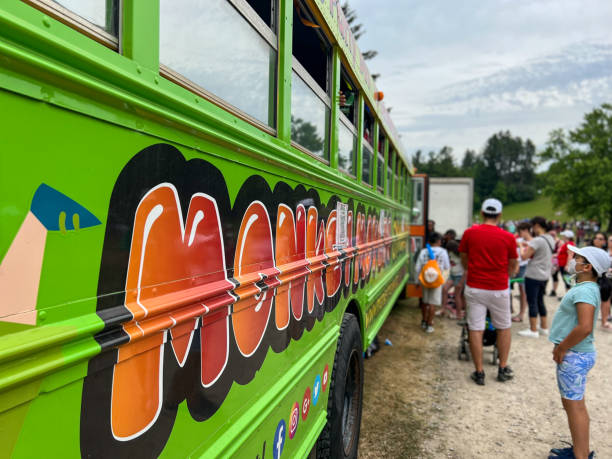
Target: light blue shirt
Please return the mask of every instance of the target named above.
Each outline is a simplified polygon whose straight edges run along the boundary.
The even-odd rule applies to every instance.
[[[549,340],[557,345],[566,338],[569,334],[578,324],[578,318],[576,306],[577,303],[586,303],[592,305],[595,309],[592,332],[582,341],[571,348],[572,351],[579,352],[595,352],[594,341],[594,332],[600,307],[601,299],[598,283],[588,281],[575,284],[563,298],[558,309],[555,314],[550,331]]]

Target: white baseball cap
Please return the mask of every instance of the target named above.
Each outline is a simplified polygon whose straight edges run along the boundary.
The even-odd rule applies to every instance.
[[[580,248],[571,245],[567,248],[576,254],[585,258],[593,267],[599,276],[607,272],[611,265],[611,261],[607,252],[599,248],[591,246]]]
[[[485,213],[492,214],[501,214],[502,210],[502,203],[498,200],[494,198],[488,198],[483,202],[481,210]]]
[[[568,229],[561,232],[560,235],[568,238],[573,239],[575,236],[573,231]]]

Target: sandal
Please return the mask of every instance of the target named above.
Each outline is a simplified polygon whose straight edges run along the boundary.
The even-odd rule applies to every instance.
[[[602,324],[601,329],[606,332],[612,332],[612,325],[608,323],[604,323],[606,324]]]
[[[522,322],[523,320],[522,318],[518,316],[515,316],[511,318],[512,322]]]

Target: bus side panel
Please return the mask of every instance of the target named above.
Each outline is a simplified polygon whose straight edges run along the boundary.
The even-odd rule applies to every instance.
[[[345,306],[364,292],[366,285],[393,265],[391,244],[401,235],[388,213],[323,188],[315,189],[301,178],[266,164],[267,172],[238,163],[238,152],[204,141],[206,154],[0,90],[1,105],[11,111],[3,126],[8,142],[2,157],[0,192],[4,197],[0,253],[3,273],[32,284],[38,295],[20,298],[21,283],[15,283],[1,304],[1,371],[11,377],[8,390],[3,386],[0,425],[12,425],[9,442],[14,457],[51,456],[111,456],[121,457],[258,454],[276,447],[300,454],[311,446],[323,423],[339,326]],[[339,251],[335,245],[334,213],[339,199],[349,204],[350,246]],[[33,274],[31,264],[6,263],[14,248],[39,248],[40,270]],[[29,243],[39,235],[39,245]]]

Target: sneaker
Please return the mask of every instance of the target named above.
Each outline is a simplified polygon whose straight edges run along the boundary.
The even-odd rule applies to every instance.
[[[530,329],[525,329],[518,332],[519,337],[520,336],[532,338],[539,338],[539,333],[540,332],[536,331],[535,332]]]
[[[424,320],[422,320],[421,324],[421,328],[425,330],[427,327],[427,322]]]
[[[471,375],[471,379],[478,385],[485,385],[485,375],[484,371],[480,372],[474,371]]]
[[[549,329],[547,328],[542,328],[538,327],[538,332],[543,335],[548,336],[549,334]]]
[[[430,325],[429,324],[425,330],[426,333],[433,333],[434,331],[434,327]]]
[[[554,448],[549,451],[553,454],[549,455],[548,459],[575,459],[575,455],[574,455],[572,446],[567,448]],[[594,451],[591,451],[588,456],[588,459],[592,459],[596,457]]]
[[[501,382],[505,382],[512,379],[514,375],[514,373],[512,369],[508,366],[504,367],[498,367],[498,373],[497,380]]]

